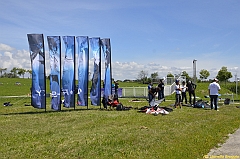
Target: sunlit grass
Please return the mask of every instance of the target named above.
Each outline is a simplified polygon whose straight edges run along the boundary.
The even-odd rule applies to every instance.
[[[50,110],[50,98],[47,98],[48,102],[47,111],[36,109],[30,106],[23,106],[30,101],[30,97],[23,98],[0,98],[0,103],[10,100],[15,105],[7,107],[0,106],[0,158],[68,158],[91,158],[137,158],[166,158],[175,159],[184,158],[191,159],[201,158],[208,153],[210,149],[225,141],[229,133],[233,133],[240,125],[240,110],[233,105],[229,105],[223,106],[221,102],[219,112],[206,109],[201,109],[189,107],[183,107],[183,109],[176,109],[168,115],[160,115],[156,116],[143,113],[139,113],[137,109],[148,104],[145,99],[138,99],[142,102],[130,102],[131,99],[127,99],[121,98],[120,101],[126,106],[132,106],[133,109],[126,111],[120,111],[100,109],[100,106],[89,106],[89,110],[84,107],[76,107],[76,109],[64,109],[59,112]],[[169,99],[160,106],[166,106],[170,108],[174,101]],[[28,88],[21,89],[28,91]],[[9,91],[0,89],[2,91],[8,92]],[[16,90],[16,94],[21,93]]]

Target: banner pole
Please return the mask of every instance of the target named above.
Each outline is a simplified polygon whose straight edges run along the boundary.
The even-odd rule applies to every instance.
[[[99,37],[99,67],[100,81],[100,85],[99,83],[100,86],[98,92],[99,90],[99,95],[100,97],[99,98],[99,102],[100,108],[101,110],[101,71],[102,73],[101,68],[101,59],[102,61],[101,54],[101,40]]]
[[[87,111],[89,108],[89,101],[88,94],[90,93],[88,87],[89,89],[89,55],[90,51],[89,46],[90,48],[89,41],[89,37],[87,37],[87,42],[88,48],[87,46],[88,50],[87,61],[86,59],[87,63],[87,102],[86,100],[87,106]]]
[[[109,63],[110,69],[110,80],[111,82],[110,83],[112,88],[112,62],[111,55],[112,57],[111,45],[110,38],[109,40],[109,46],[110,46],[109,50],[110,54],[109,52],[109,57],[110,65]],[[112,95],[112,89],[110,89],[111,93]]]
[[[44,59],[44,87],[45,91],[44,94],[45,92],[44,98],[45,96],[45,113],[46,111],[47,104],[46,99],[46,65],[45,67],[46,64],[45,55],[46,57],[45,52],[44,41],[44,37],[42,33],[43,44],[42,42],[43,47]]]
[[[73,62],[74,66],[73,67],[74,71],[72,72],[74,72],[73,79],[74,79],[73,86],[74,90],[73,88],[73,93],[74,99],[73,97],[74,102],[73,100],[74,106],[74,111],[76,108],[75,109],[76,106],[76,102],[75,104],[76,99],[75,101],[76,95],[75,95],[76,81],[75,75],[76,71],[76,68],[75,70],[76,66],[75,67],[76,64],[75,63],[76,59],[75,61],[75,56],[76,52],[74,51],[76,51],[75,40],[75,35],[74,37],[74,42],[73,40],[74,45],[74,49],[73,52],[74,50],[73,57]]]
[[[60,103],[59,107],[59,111],[63,110],[62,109],[62,99],[61,101],[62,95],[62,88],[61,90],[62,83],[62,79],[61,81],[62,77],[61,79],[62,73],[62,66],[61,68],[62,63],[62,59],[61,58],[62,54],[61,49],[62,51],[61,46],[61,37],[59,36],[58,35],[59,39],[59,43],[60,49],[59,47],[60,50],[59,55],[60,53],[59,58],[59,65],[60,63],[59,71],[60,69],[59,74],[59,87],[60,93],[60,97],[59,101],[60,99],[59,103]]]

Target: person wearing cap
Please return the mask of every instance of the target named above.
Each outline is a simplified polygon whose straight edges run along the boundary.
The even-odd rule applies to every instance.
[[[177,108],[175,107],[180,106],[181,109],[181,90],[182,90],[180,85],[179,80],[175,80],[177,81],[174,83],[176,83],[175,88],[175,104],[174,108]]]
[[[213,109],[213,102],[215,107],[214,109],[218,111],[217,109],[218,105],[218,97],[219,93],[218,93],[220,90],[221,89],[219,84],[218,83],[218,79],[215,78],[212,83],[210,83],[208,88],[209,92],[210,99],[211,109]]]

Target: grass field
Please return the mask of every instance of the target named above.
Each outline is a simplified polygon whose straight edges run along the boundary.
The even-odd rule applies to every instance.
[[[13,159],[26,158],[52,158],[56,159],[69,158],[83,158],[87,159],[98,158],[106,159],[107,158],[137,158],[152,159],[156,158],[173,159],[192,159],[201,158],[208,153],[210,149],[225,141],[229,133],[233,133],[240,125],[240,109],[236,108],[237,103],[226,105],[220,104],[219,112],[206,109],[201,109],[189,107],[183,107],[183,109],[176,109],[168,115],[160,115],[156,116],[139,113],[137,108],[147,105],[147,101],[143,99],[139,102],[130,102],[131,99],[119,99],[126,106],[133,106],[134,109],[127,111],[103,110],[98,107],[90,106],[88,111],[85,107],[76,107],[76,110],[71,109],[67,109],[57,112],[50,110],[50,98],[47,98],[48,102],[47,111],[36,109],[30,106],[23,105],[30,102],[30,97],[19,97],[17,98],[0,98],[0,104],[10,99],[14,106],[4,107],[0,107],[0,158],[9,158]],[[30,79],[0,79],[0,92],[0,96],[6,95],[10,96],[28,94],[31,81]],[[197,95],[202,98],[206,95],[206,91],[208,84],[198,84]],[[174,102],[172,96],[168,96],[166,101],[160,105],[170,107]],[[223,88],[222,93],[226,93],[229,91]],[[15,85],[15,82],[20,82],[21,86]]]

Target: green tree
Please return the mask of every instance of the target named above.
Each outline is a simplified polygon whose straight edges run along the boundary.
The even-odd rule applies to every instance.
[[[182,71],[181,76],[185,76],[187,81],[191,79],[187,72],[186,71]]]
[[[13,78],[19,77],[17,75],[18,68],[15,67],[10,71]]]
[[[138,80],[142,81],[144,85],[144,83],[148,80],[147,79],[148,72],[142,70],[142,71],[139,72],[138,76]]]
[[[10,72],[11,73],[4,73],[4,77],[10,78],[14,78],[14,74]]]
[[[22,68],[17,68],[17,75],[18,73],[20,77],[22,74],[23,77],[23,79],[26,72],[26,70]]]
[[[223,66],[219,71],[216,77],[219,81],[225,81],[225,86],[227,81],[227,80],[231,78],[232,76],[231,71],[230,73],[227,69],[227,67]]]
[[[158,76],[158,72],[155,72],[151,74],[151,78],[154,79],[156,79]]]
[[[32,77],[32,70],[28,70],[25,72],[29,73],[31,79]]]
[[[207,69],[204,69],[200,70],[199,74],[200,72],[200,79],[202,80],[207,79],[210,75],[209,71],[205,70]]]
[[[158,72],[155,72],[151,74],[151,79],[152,81],[157,79],[158,77]]]
[[[168,72],[167,77],[174,77],[174,75],[170,73],[169,74]]]

